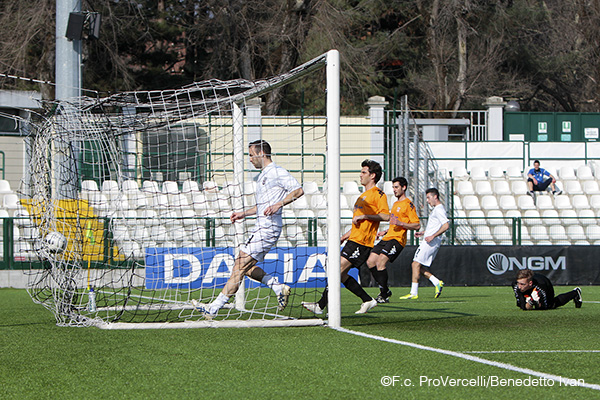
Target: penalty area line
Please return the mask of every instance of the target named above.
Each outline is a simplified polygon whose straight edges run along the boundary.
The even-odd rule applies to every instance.
[[[503,369],[543,378],[565,384],[568,382],[569,386],[576,386],[588,388],[600,391],[600,385],[596,384],[590,384],[579,380],[567,378],[555,375],[515,366],[510,364],[489,360],[475,356],[459,352],[441,349],[404,341],[392,339],[351,330],[339,327],[341,328],[332,328],[335,330],[341,332],[390,343],[416,348],[422,350],[430,351],[455,357],[479,363],[496,367]]]

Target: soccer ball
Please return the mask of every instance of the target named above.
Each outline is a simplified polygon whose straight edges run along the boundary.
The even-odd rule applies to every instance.
[[[67,246],[67,240],[65,236],[60,232],[52,231],[47,234],[44,239],[45,244],[48,251],[55,253],[60,253],[64,252]]]

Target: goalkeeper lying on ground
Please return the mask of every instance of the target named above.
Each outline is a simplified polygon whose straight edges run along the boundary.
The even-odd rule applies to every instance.
[[[578,287],[568,292],[555,297],[552,283],[548,278],[529,269],[524,269],[518,271],[516,280],[513,284],[513,289],[517,302],[517,306],[524,310],[538,309],[540,310],[557,308],[573,300],[576,308],[580,308],[582,304],[581,289]]]

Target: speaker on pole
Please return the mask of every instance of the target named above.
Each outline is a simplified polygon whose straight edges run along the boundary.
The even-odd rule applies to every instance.
[[[72,12],[69,15],[66,34],[67,39],[72,40],[81,40],[83,36],[83,33],[86,16],[84,13]]]

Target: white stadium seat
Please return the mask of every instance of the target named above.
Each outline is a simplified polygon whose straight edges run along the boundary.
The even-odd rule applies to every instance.
[[[491,241],[495,240],[490,229],[487,225],[479,225],[475,226],[475,237],[480,243],[484,241]]]
[[[493,229],[493,236],[496,241],[502,241],[511,240],[512,238],[512,230],[510,227],[503,225],[498,225],[500,226],[495,226]]]
[[[564,182],[563,193],[568,194],[566,195],[571,195],[584,194],[583,189],[581,184],[580,181],[576,180],[570,180]]]
[[[4,180],[0,180],[0,194],[14,193],[13,192],[13,190],[11,188],[10,182],[6,180],[2,179]],[[96,190],[98,190],[97,185],[95,185],[95,189]],[[94,183],[95,184],[97,182],[93,181]],[[82,184],[83,186],[83,181]]]
[[[522,180],[517,180],[512,182],[511,183],[511,189],[512,193],[516,196],[523,195],[527,194],[528,190],[528,187],[526,182]]]
[[[142,191],[146,192],[151,194],[160,193],[160,188],[159,190],[158,182],[154,181],[148,181],[148,180],[143,182],[142,187]]]
[[[314,194],[311,199],[311,208],[317,210],[326,209],[327,207],[327,200],[326,195],[320,194]]]
[[[472,182],[468,181],[459,181],[458,183],[457,181],[456,191],[458,194],[462,196],[471,195],[475,194],[475,193]]]
[[[552,225],[548,227],[548,232],[551,240],[556,243],[557,242],[565,241],[568,238],[566,230],[564,226],[559,224],[555,224],[557,225]]]
[[[530,210],[525,210],[523,214],[523,223],[526,225],[531,225],[529,226],[537,225],[541,225],[542,223],[541,216],[538,210],[532,209],[528,209]]]
[[[182,188],[181,192],[185,194],[199,193],[200,192],[200,188],[199,187],[198,182],[191,180],[185,180],[182,184]]]
[[[510,210],[517,210],[518,208],[516,201],[514,196],[510,195],[504,195],[500,197],[499,203],[499,207],[500,209],[505,211]]]
[[[471,168],[470,175],[471,180],[476,181],[482,181],[487,180],[487,178],[486,171],[481,167],[476,167],[478,166]]]
[[[536,203],[538,209],[541,210],[554,209],[554,205],[552,199],[552,197],[543,193],[536,193],[537,198]],[[564,197],[568,200],[568,196],[562,196]]]
[[[579,240],[585,240],[586,238],[585,231],[583,227],[579,225],[571,225],[567,227],[567,235],[571,241]]]
[[[600,187],[597,181],[595,180],[589,180],[583,182],[582,191],[587,195],[595,195],[600,194]]]
[[[524,175],[522,171],[519,167],[511,166],[509,166],[506,171],[506,175],[507,179],[511,180],[525,180]]]
[[[577,168],[577,169],[576,173],[577,177],[580,181],[583,181],[594,180],[595,178],[592,171],[591,167],[587,165],[582,165]]]
[[[549,210],[544,210],[541,215],[542,219],[542,223],[545,225],[552,225],[559,224],[560,222],[559,216],[557,211],[553,209],[547,209]]]
[[[491,166],[488,171],[488,178],[491,180],[504,180],[505,178],[504,170],[500,167],[496,166]]]
[[[304,191],[305,195],[311,195],[320,193],[319,187],[316,181],[305,181],[302,186]]]
[[[122,191],[126,194],[138,193],[140,189],[138,184],[137,181],[133,180],[124,180],[122,183]]]
[[[585,195],[574,195],[572,201],[572,207],[577,210],[590,208],[590,203],[589,205],[588,197]],[[557,196],[560,197],[562,196]]]
[[[592,195],[589,200],[591,208],[595,210],[600,210],[600,195]]]
[[[584,209],[580,210],[577,210],[577,215],[582,226],[583,225],[589,225],[596,224],[596,216],[593,210],[589,209]]]
[[[466,211],[471,210],[479,210],[481,209],[478,198],[476,196],[472,195],[467,195],[462,199],[463,205],[463,207]]]
[[[485,213],[480,209],[476,209],[478,210],[472,210],[467,213],[469,219],[471,224],[475,226],[476,225],[486,224],[485,217]]]
[[[208,181],[204,181],[202,185],[202,190],[205,192],[210,192],[214,193],[218,192],[219,189],[217,184],[213,181],[207,180]]]
[[[596,241],[600,240],[600,226],[596,225],[590,225],[585,228],[587,239],[590,241]]]
[[[490,226],[499,225],[504,225],[505,223],[504,213],[502,211],[498,210],[492,210],[487,213],[487,219],[488,223]]]
[[[493,181],[493,191],[496,196],[508,195],[512,194],[512,192],[510,186],[508,182],[504,180]]]
[[[490,195],[494,194],[493,193],[492,187],[490,181],[484,180],[486,181],[480,181],[476,182],[475,189],[475,193],[480,196]]]
[[[491,195],[486,195],[488,196],[483,196],[481,199],[481,208],[485,211],[496,210],[500,210],[497,199],[495,196]]]
[[[356,181],[345,181],[343,184],[343,191],[342,189],[343,194],[348,195],[354,195],[361,194],[359,187]]]
[[[512,224],[514,218],[522,218],[522,215],[520,211],[518,210],[509,210],[504,212],[505,220],[507,224]]]
[[[577,179],[574,168],[570,166],[564,166],[559,169],[559,178],[564,181]],[[552,175],[556,177],[556,176],[557,175],[553,174]]]
[[[577,213],[574,209],[562,209],[564,210],[560,210],[559,215],[563,224],[568,225],[579,224]]]
[[[456,180],[468,180],[469,178],[469,174],[465,167],[454,167],[452,171],[452,177]]]
[[[391,181],[385,181],[383,184],[383,190],[386,195],[393,195],[393,182]]]
[[[453,199],[454,207],[455,210],[459,210],[463,208],[462,202],[460,196],[456,195],[453,195]]]
[[[534,226],[530,226],[529,231],[531,239],[537,242],[542,241],[548,241],[549,237],[548,232],[546,227],[542,225],[532,225]]]
[[[106,195],[109,200],[113,198],[118,196],[120,192],[117,181],[111,180],[106,180],[102,182],[102,184],[101,189],[102,193]]]
[[[97,184],[96,181],[92,180],[83,180],[81,183],[81,190],[84,191],[90,191],[97,192],[99,189]],[[6,192],[0,192],[3,193],[10,193],[10,191]],[[1,182],[5,182],[9,183],[6,181],[0,181]]]
[[[518,197],[517,202],[519,209],[523,211],[524,210],[536,209],[536,207],[534,203],[533,198],[528,195],[522,195]]]

